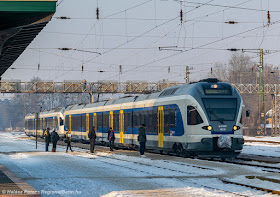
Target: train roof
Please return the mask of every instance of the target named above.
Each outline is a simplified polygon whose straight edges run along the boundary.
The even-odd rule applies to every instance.
[[[153,93],[136,96],[128,96],[110,100],[97,102],[88,104],[77,104],[69,106],[64,110],[66,111],[80,109],[92,108],[95,107],[111,105],[118,104],[134,102],[142,101],[144,100],[157,99],[162,97],[166,97],[191,94],[189,95],[195,94],[195,91],[196,93],[199,88],[201,92],[205,84],[220,84],[225,85],[229,87],[232,85],[223,82],[219,82],[219,80],[215,78],[207,78],[209,79],[204,79],[197,82],[193,82],[188,84],[173,86],[165,89],[160,92]]]
[[[58,107],[60,108],[56,108],[51,110],[40,112],[40,115],[54,113],[58,113],[59,112],[63,113],[65,109],[65,107]],[[35,115],[35,113],[29,113],[25,116],[31,116]]]

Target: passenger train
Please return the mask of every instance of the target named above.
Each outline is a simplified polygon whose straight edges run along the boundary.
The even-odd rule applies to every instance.
[[[99,102],[88,104],[78,104],[59,109],[52,111],[40,113],[39,120],[40,124],[36,125],[35,114],[26,116],[26,135],[34,135],[34,130],[36,126],[42,135],[41,129],[48,127],[59,130],[59,135],[63,136],[67,131],[71,132],[73,140],[88,141],[88,133],[94,125],[96,129],[97,141],[107,143],[107,132],[111,126],[115,132],[116,139],[115,144],[122,146],[130,146],[135,147],[139,146],[137,139],[139,126],[144,123],[146,126],[147,139],[146,148],[160,151],[173,152],[187,156],[214,157],[224,158],[235,157],[241,152],[244,142],[241,119],[243,103],[240,95],[230,84],[209,78],[194,83],[170,87],[159,92],[145,95],[125,97],[113,100]],[[52,125],[50,120],[53,120]]]

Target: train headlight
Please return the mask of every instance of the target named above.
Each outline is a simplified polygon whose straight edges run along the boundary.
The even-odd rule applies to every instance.
[[[240,129],[240,127],[238,126],[233,126],[233,130],[235,131]]]
[[[202,129],[212,131],[212,126],[203,126]]]

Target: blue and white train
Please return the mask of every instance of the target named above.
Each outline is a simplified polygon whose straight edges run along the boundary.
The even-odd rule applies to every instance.
[[[242,125],[242,111],[243,103],[240,95],[230,84],[221,82],[216,79],[206,79],[199,82],[171,87],[165,89],[158,93],[123,98],[89,104],[78,104],[66,107],[63,113],[64,125],[64,133],[71,131],[73,141],[74,140],[88,141],[88,133],[92,126],[96,127],[97,141],[103,142],[107,142],[107,132],[111,126],[115,132],[116,139],[115,144],[127,146],[139,146],[137,139],[139,126],[144,123],[146,126],[147,139],[146,148],[162,151],[173,152],[188,156],[211,157],[217,157],[222,158],[235,157],[241,152],[244,143]],[[27,129],[27,135],[31,131]],[[30,119],[30,116],[25,119]]]
[[[42,132],[47,128],[51,129],[49,130],[51,131],[55,130],[58,132],[59,136],[63,137],[64,135],[64,118],[63,114],[65,109],[66,108],[62,107],[48,111],[40,112],[39,115],[38,120],[36,119],[36,115],[35,113],[31,114],[27,114],[25,117],[25,131],[26,135],[31,136],[35,136],[36,134],[36,126],[37,128],[37,136],[43,137],[44,133]]]

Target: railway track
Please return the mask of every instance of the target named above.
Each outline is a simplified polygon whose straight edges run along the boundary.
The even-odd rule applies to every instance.
[[[187,182],[202,187],[210,189],[214,191],[219,191],[224,192],[228,194],[232,194],[236,196],[250,197],[247,195],[241,194],[237,192],[228,191],[223,189],[218,188],[209,186],[209,185],[200,184],[187,181],[186,179],[198,179],[209,178],[218,179],[214,176],[200,176],[202,175],[194,176],[190,176],[187,172],[183,171],[176,169],[176,170],[160,166],[155,166],[147,163],[141,162],[132,161],[110,157],[111,156],[98,155],[98,157],[101,157],[106,159],[104,160],[99,160],[97,161],[101,161],[107,164],[114,165],[114,167],[117,166],[122,168],[129,169],[133,171],[137,171],[141,173],[147,173],[152,175],[153,176],[141,177],[144,178],[150,178],[148,179],[154,178],[158,179],[159,178],[170,178],[179,180],[183,182]],[[149,171],[149,172],[142,170],[136,169],[132,167],[128,167],[128,166],[132,166],[134,165],[130,165],[131,163],[148,167],[155,167],[160,169],[178,173],[186,174],[187,175],[173,176],[164,176],[153,173]],[[201,169],[213,170],[215,169],[206,168],[198,166],[184,164],[180,164],[176,162],[166,161],[162,161],[165,162],[180,165],[188,166],[189,167],[193,167]],[[116,164],[109,161],[108,160],[124,161],[128,163],[130,163],[129,164],[125,166]],[[88,158],[91,159],[97,159],[95,158]]]
[[[172,178],[177,179],[181,181],[186,181],[186,179],[195,178],[199,179],[200,178],[215,178],[221,180],[225,184],[231,184],[240,186],[248,188],[251,190],[256,190],[263,191],[268,193],[280,195],[280,191],[273,190],[260,187],[236,182],[220,178],[213,176],[200,176],[202,175],[196,176],[191,174],[185,173],[187,171],[179,170],[182,166],[195,168],[203,170],[209,170],[215,171],[214,169],[188,164],[180,163],[172,161],[163,161],[167,163],[178,164],[178,169],[172,169],[167,167],[159,166],[154,166],[154,165],[142,162],[132,161],[125,160],[102,155],[97,156],[103,158],[103,160],[98,159],[101,162],[108,163],[106,164],[117,166],[121,168],[129,169],[134,171],[138,171],[140,173],[147,173],[150,175],[145,178]],[[251,166],[253,167],[264,168],[263,171],[274,173],[280,173],[280,168],[278,167],[268,166],[256,164],[244,163],[244,162],[225,160],[227,161],[215,160],[209,160],[207,161],[226,163],[240,165]],[[129,165],[129,164],[140,165],[148,167],[168,171],[174,173],[179,173],[182,175],[174,176],[165,176],[159,175],[150,171],[141,170],[130,167],[134,165]],[[198,185],[212,190],[221,191],[238,196],[248,196],[241,193],[229,191],[222,189],[214,187],[208,186],[210,185],[196,184]],[[84,149],[88,149],[88,145],[77,143],[73,143],[72,146]],[[127,166],[117,165],[118,161],[124,161],[129,163]],[[173,155],[161,153],[156,154],[161,154],[168,155],[174,157],[183,157],[181,156]],[[249,161],[256,161],[260,162],[259,160],[255,160],[250,157]],[[65,146],[66,144],[60,141],[59,145]],[[116,162],[110,162],[110,160],[115,160]],[[91,159],[97,159],[95,158],[88,158]],[[265,177],[263,180],[267,180]],[[42,138],[40,141],[43,142]],[[155,151],[151,153],[156,153]],[[197,183],[192,183],[195,184]]]
[[[230,184],[232,184],[242,186],[253,189],[257,189],[256,190],[268,192],[268,193],[280,195],[280,191],[273,190],[260,187],[249,185],[241,183],[239,183],[235,182],[222,179],[221,179],[223,183]]]
[[[253,143],[251,142],[263,143],[267,143],[276,144],[280,144],[280,142],[272,141],[267,141],[253,140],[244,140],[244,142],[248,142],[251,143],[249,142]]]
[[[255,164],[246,162],[246,161],[253,161],[257,162],[262,163],[272,164],[271,160],[270,162],[271,157],[267,157],[263,156],[262,160],[255,158],[253,158],[257,156],[247,155],[243,154],[242,157],[237,158],[239,159],[231,160],[226,160],[224,161],[220,160],[206,159],[196,158],[197,159],[206,160],[208,161],[221,162],[239,165],[255,167],[264,168],[263,171],[275,173],[280,173],[280,167],[268,166],[267,165]],[[171,153],[159,152],[149,150],[148,152],[151,153],[157,154],[166,155],[174,157],[182,157],[184,156],[179,156],[174,153],[175,154]],[[88,149],[89,148],[89,144],[75,143],[70,144],[74,147],[76,147],[84,149]],[[58,144],[64,146],[66,146],[65,142],[59,141]],[[276,164],[280,163],[280,159],[278,158],[276,159],[279,159],[279,162],[274,162],[272,163]],[[39,138],[38,141],[43,142],[44,142],[44,140]],[[244,162],[237,160],[243,160]],[[103,147],[105,146],[101,146],[99,147]],[[127,149],[125,150],[129,150],[131,149]]]

